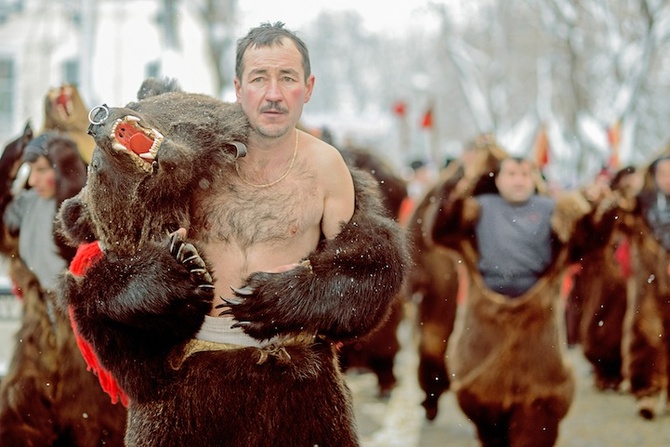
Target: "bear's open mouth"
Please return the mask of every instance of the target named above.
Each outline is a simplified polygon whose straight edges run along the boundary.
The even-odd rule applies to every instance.
[[[110,137],[113,141],[112,145],[114,149],[129,153],[140,167],[146,171],[151,171],[151,164],[155,159],[159,148],[164,139],[163,135],[155,129],[151,128],[145,128],[139,124],[140,119],[137,116],[127,115],[122,118],[117,119],[112,127]]]

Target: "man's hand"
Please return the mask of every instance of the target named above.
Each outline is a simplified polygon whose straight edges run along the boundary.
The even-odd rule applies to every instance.
[[[282,273],[293,269],[302,264],[298,263],[290,263],[292,264],[287,264],[279,266],[276,267],[266,271],[269,273]]]

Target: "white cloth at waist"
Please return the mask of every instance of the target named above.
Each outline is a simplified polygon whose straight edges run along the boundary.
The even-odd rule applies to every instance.
[[[218,343],[237,344],[235,345],[254,347],[262,347],[268,344],[268,341],[260,341],[253,338],[248,335],[240,328],[230,328],[237,321],[230,317],[214,317],[207,315],[199,331],[194,338]]]

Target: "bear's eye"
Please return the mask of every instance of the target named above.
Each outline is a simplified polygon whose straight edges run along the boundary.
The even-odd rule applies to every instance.
[[[99,171],[101,164],[100,155],[98,151],[98,149],[96,149],[93,154],[93,156],[89,165],[87,169],[89,174],[94,171]]]

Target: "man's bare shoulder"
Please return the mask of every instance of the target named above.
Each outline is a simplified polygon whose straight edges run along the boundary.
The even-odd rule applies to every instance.
[[[318,177],[318,182],[323,191],[324,203],[324,213],[322,221],[322,231],[329,239],[339,232],[341,222],[347,222],[353,213],[354,207],[354,190],[353,181],[350,170],[339,150],[331,145],[311,135],[305,135],[305,145],[306,151],[309,155],[310,163]]]
[[[308,133],[303,132],[300,137],[305,142],[303,147],[311,154],[327,160],[329,156],[341,159],[343,159],[338,149],[324,141]]]
[[[313,167],[318,171],[319,175],[328,176],[341,176],[348,172],[348,168],[341,153],[338,149],[322,140],[309,134],[305,133],[304,136],[305,143],[304,147]]]

